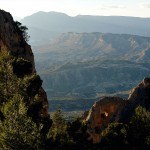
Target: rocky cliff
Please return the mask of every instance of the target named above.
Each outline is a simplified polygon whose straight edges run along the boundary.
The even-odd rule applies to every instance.
[[[145,108],[149,111],[150,111],[150,78],[144,78],[142,82],[138,85],[132,89],[129,95],[128,100],[127,99],[128,104],[127,106],[123,108],[120,114],[120,121],[127,122],[131,119],[130,118],[133,114],[136,107],[140,105],[141,106]]]
[[[115,120],[116,120],[120,119],[118,118],[119,114],[122,109],[126,104],[127,102],[121,98],[117,97],[104,97],[96,102],[88,112],[89,113],[85,112],[83,116],[85,118],[83,122],[87,124],[88,132],[90,135],[89,139],[92,139],[94,143],[100,141],[100,133],[107,125],[109,123]]]
[[[16,58],[20,58],[27,61],[29,65],[25,66],[21,66],[23,67],[19,68],[19,71],[16,70],[19,76],[20,74],[21,73],[25,73],[22,75],[29,74],[27,75],[32,75],[35,73],[36,73],[34,61],[34,56],[31,49],[30,45],[27,44],[26,40],[27,40],[25,36],[27,36],[21,29],[25,28],[18,22],[14,22],[12,17],[11,14],[2,10],[0,10],[0,50],[3,49],[5,49],[9,51],[11,55],[12,55]],[[43,81],[39,78],[40,83],[39,85],[38,94],[40,97],[41,106],[39,107],[42,109],[38,110],[41,112],[37,112],[38,116],[33,116],[42,118],[43,122],[49,122],[48,106],[48,102],[47,98],[46,93],[41,86],[42,82]],[[20,27],[17,25],[19,25],[23,28],[18,28]]]
[[[101,131],[105,128],[107,127],[108,123],[116,121],[127,122],[131,119],[130,118],[134,113],[135,108],[140,105],[140,106],[144,107],[148,110],[150,110],[150,78],[145,78],[139,85],[132,89],[127,100],[123,100],[122,98],[116,97],[105,97],[99,100],[93,105],[91,109],[83,114],[83,119],[85,124],[86,123],[87,124],[88,132],[90,136],[89,138],[93,140],[94,144],[95,143],[99,142],[101,138],[100,135]]]
[[[27,44],[18,28],[17,23],[13,21],[13,19],[10,13],[8,13],[2,10],[0,10],[0,48],[4,47],[8,47],[7,48],[11,53],[12,54],[17,57],[21,57],[32,62],[32,73],[35,72],[34,59],[34,58],[30,45]]]

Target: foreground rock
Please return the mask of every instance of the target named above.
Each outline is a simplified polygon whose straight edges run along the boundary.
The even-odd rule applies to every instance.
[[[115,121],[124,122],[128,122],[133,114],[136,107],[140,105],[140,106],[144,107],[148,110],[150,110],[150,78],[145,78],[140,84],[131,90],[131,91],[127,100],[123,100],[122,98],[116,97],[105,97],[99,100],[93,105],[91,109],[83,114],[83,119],[85,124],[86,123],[87,124],[88,132],[90,136],[89,139],[92,139],[94,143],[95,143],[99,142],[101,138],[100,135],[101,131],[105,128],[107,127],[108,123],[114,122]]]
[[[133,114],[136,107],[140,106],[139,105],[145,108],[149,111],[150,111],[150,78],[145,78],[141,83],[134,88],[132,89],[130,93],[127,101],[128,103],[128,105],[122,109],[122,112],[120,114],[120,121],[124,122],[128,122]]]
[[[118,116],[123,107],[126,105],[126,101],[121,98],[117,97],[104,97],[96,102],[89,111],[87,114],[87,111],[84,115],[85,120],[83,121],[87,124],[88,132],[90,135],[90,137],[89,138],[93,140],[94,144],[95,143],[99,141],[100,141],[100,131],[106,127],[108,123],[112,122],[113,121],[118,120]]]

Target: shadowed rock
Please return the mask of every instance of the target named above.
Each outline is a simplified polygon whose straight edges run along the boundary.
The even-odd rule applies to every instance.
[[[99,142],[101,138],[100,134],[103,129],[106,128],[109,123],[116,121],[120,122],[124,122],[126,123],[130,121],[130,119],[134,114],[134,109],[140,105],[148,110],[150,110],[150,78],[145,78],[141,83],[131,90],[130,94],[129,95],[128,100],[123,100],[122,98],[116,97],[105,97],[96,102],[89,111],[86,111],[83,115],[83,122],[87,124],[87,128],[88,128],[87,132],[89,133],[90,137],[93,141],[95,143]]]
[[[83,115],[85,119],[84,122],[87,124],[88,132],[90,135],[90,139],[92,139],[94,143],[100,141],[100,134],[99,134],[103,128],[104,129],[107,125],[107,124],[113,121],[117,121],[119,118],[119,116],[118,116],[123,107],[126,105],[126,101],[121,98],[117,97],[104,97],[96,102],[89,111],[87,115],[87,112]]]
[[[30,75],[34,75],[32,74],[36,73],[34,60],[34,56],[32,52],[31,46],[27,44],[26,39],[27,38],[23,37],[23,33],[19,28],[17,24],[17,22],[14,22],[12,17],[11,14],[2,10],[0,10],[0,50],[4,48],[9,51],[11,55],[12,55],[16,58],[20,58],[18,59],[22,60],[22,66],[16,66],[20,69],[19,73],[24,73]],[[44,126],[48,126],[46,124],[50,124],[50,120],[48,110],[48,102],[46,93],[43,89],[41,85],[38,88],[38,94],[40,97],[41,106],[40,107],[41,109],[34,115],[37,115],[32,117],[38,118],[38,117],[45,122],[46,119],[46,123],[45,123],[44,122]],[[17,75],[21,76],[25,76],[21,74],[19,74]],[[17,73],[17,72],[18,71],[14,72]],[[22,68],[19,68],[20,67]]]

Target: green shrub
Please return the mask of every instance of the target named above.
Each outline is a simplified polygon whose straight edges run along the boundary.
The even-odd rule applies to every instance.
[[[20,58],[16,59],[13,63],[13,72],[19,77],[24,77],[26,75],[30,75],[32,72],[32,63],[29,61],[22,58]]]

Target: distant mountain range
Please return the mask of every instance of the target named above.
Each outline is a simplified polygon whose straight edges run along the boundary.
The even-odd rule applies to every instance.
[[[89,33],[94,32],[111,33],[124,34],[129,34],[145,36],[149,37],[150,35],[150,29],[149,31],[150,23],[150,18],[142,18],[132,17],[112,16],[97,16],[79,15],[75,17],[71,17],[65,14],[56,12],[43,12],[41,11],[36,13],[21,20],[21,22],[29,28],[29,34],[31,37],[30,42],[35,45],[40,44],[42,44],[48,41],[52,38],[56,36],[61,33],[72,32],[76,32],[81,33],[85,32]]]
[[[141,81],[145,77],[150,76],[150,18],[125,17],[121,16],[84,16],[80,15],[75,17],[71,17],[65,14],[56,12],[38,12],[21,20],[21,22],[29,28],[30,41],[29,41],[32,46],[34,52],[37,71],[43,79],[44,87],[47,92],[49,100],[55,100],[50,102],[50,112],[58,105],[61,105],[64,111],[79,110],[87,109],[94,100],[93,99],[107,95],[120,95],[125,97],[128,95],[128,91]],[[90,99],[89,102],[86,101],[82,99]],[[61,101],[54,101],[56,100],[63,100]],[[66,102],[65,100],[71,100]]]
[[[124,92],[129,90],[144,78],[150,75],[150,37],[145,37],[132,35],[122,34],[100,33],[65,33],[54,39],[46,45],[33,47],[35,53],[36,67],[39,73],[44,81],[44,85],[50,99],[59,99],[60,97],[66,99],[66,97],[76,98],[80,99],[95,98],[112,93],[120,94],[120,91]]]

